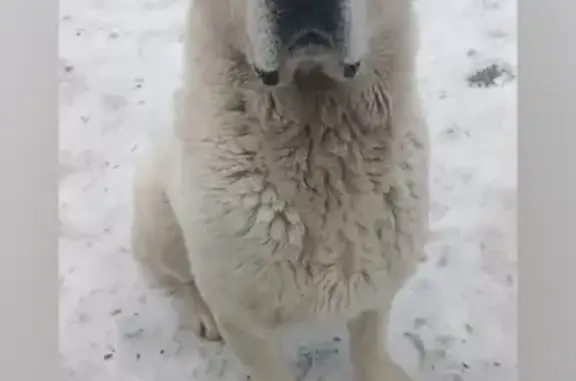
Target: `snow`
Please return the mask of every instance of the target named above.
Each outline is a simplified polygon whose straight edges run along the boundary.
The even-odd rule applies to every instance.
[[[130,186],[133,158],[153,130],[170,125],[172,94],[179,84],[182,30],[187,0],[61,0],[60,21],[60,252],[59,256],[60,314],[60,361],[67,380],[102,381],[243,380],[247,373],[225,346],[200,342],[192,333],[177,330],[167,297],[146,290],[138,283],[129,250]],[[431,215],[432,237],[419,273],[398,296],[392,317],[389,345],[393,357],[417,379],[435,381],[513,381],[517,380],[516,324],[517,268],[515,220],[516,196],[516,2],[512,0],[416,0],[421,28],[419,67],[423,98],[432,140],[432,208]],[[341,328],[303,343],[294,342],[287,346],[296,370],[304,381],[351,379],[345,336]],[[485,87],[469,86],[481,83],[491,64],[496,66],[501,76]]]

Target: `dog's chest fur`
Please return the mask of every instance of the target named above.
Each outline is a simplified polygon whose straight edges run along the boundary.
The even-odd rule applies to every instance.
[[[231,117],[213,140],[209,172],[213,174],[208,195],[212,224],[226,240],[236,241],[240,248],[235,269],[251,274],[251,281],[267,285],[265,293],[272,297],[279,309],[274,312],[275,319],[285,321],[312,314],[339,314],[363,308],[363,304],[371,303],[394,269],[396,253],[394,209],[387,197],[394,181],[389,99],[383,89],[375,87],[362,94],[362,99],[353,105],[345,95],[296,97],[292,94],[277,93],[257,96],[231,108],[228,113]],[[252,296],[258,304],[267,298],[257,293]]]

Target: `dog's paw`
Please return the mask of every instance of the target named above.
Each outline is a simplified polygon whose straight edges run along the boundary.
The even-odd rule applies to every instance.
[[[209,311],[207,312],[200,312],[198,311],[194,314],[190,314],[187,316],[185,316],[186,321],[181,321],[184,327],[188,329],[193,331],[198,337],[205,340],[214,341],[223,341],[221,336],[217,325],[212,315]]]
[[[209,308],[193,286],[191,289],[180,290],[177,294],[173,294],[173,298],[174,305],[177,315],[179,326],[183,329],[192,331],[201,339],[212,341],[223,341],[216,322]]]

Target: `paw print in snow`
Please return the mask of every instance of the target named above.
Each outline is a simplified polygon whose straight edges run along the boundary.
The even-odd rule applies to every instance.
[[[475,71],[466,78],[470,87],[489,87],[500,86],[513,80],[515,76],[511,67],[504,63],[493,63]]]

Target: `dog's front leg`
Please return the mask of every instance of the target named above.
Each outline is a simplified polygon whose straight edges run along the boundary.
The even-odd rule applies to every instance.
[[[225,341],[248,370],[250,372],[252,381],[296,381],[285,357],[280,337],[274,331],[266,329],[262,330],[256,330],[252,327],[247,327],[238,322],[231,319],[219,319],[217,318],[221,334]]]
[[[394,363],[388,354],[386,347],[386,342],[389,311],[365,311],[352,320],[348,323],[348,329],[350,337],[350,354],[352,363],[354,367],[355,381],[410,381],[411,379],[404,370]]]

